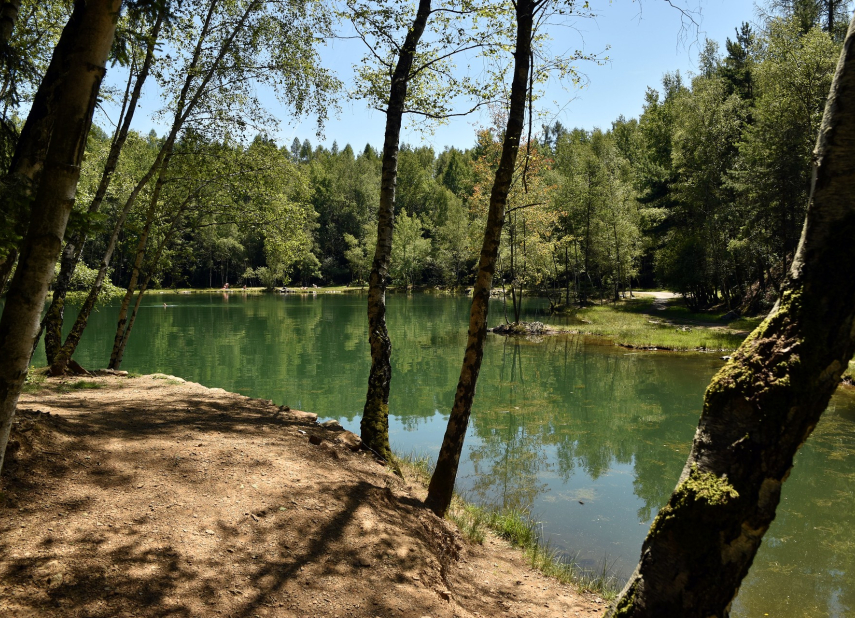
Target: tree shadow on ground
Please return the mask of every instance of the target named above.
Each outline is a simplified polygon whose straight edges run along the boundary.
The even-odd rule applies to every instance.
[[[190,616],[223,613],[236,616],[262,615],[271,608],[325,616],[325,608],[374,615],[432,614],[440,600],[433,588],[443,586],[444,571],[456,552],[438,520],[433,523],[419,501],[390,490],[398,482],[370,459],[334,444],[336,433],[281,412],[268,402],[230,395],[214,397],[201,390],[174,389],[166,401],[160,388],[138,384],[132,396],[105,398],[96,406],[82,399],[93,393],[46,393],[37,407],[63,414],[21,410],[16,427],[30,426],[29,437],[4,471],[3,485],[10,497],[0,527],[0,597],[6,596],[4,611],[99,617],[131,615]],[[325,438],[324,447],[309,445],[306,434]],[[405,596],[390,594],[395,587],[408,589]]]

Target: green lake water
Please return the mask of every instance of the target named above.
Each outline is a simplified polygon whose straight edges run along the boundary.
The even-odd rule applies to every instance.
[[[585,567],[597,569],[605,560],[622,580],[633,570],[652,517],[670,496],[688,453],[706,385],[722,363],[716,355],[629,351],[595,338],[560,336],[534,342],[489,335],[457,488],[474,501],[529,509],[542,523],[548,541]],[[254,296],[232,295],[151,295],[144,301],[126,353],[123,369],[146,373],[163,372],[334,418],[357,434],[369,367],[364,295]],[[855,617],[855,392],[842,388],[796,460],[795,468],[784,489],[781,507],[733,607],[734,617]],[[392,447],[399,452],[438,453],[462,360],[469,307],[468,298],[390,295],[388,321],[394,349],[390,418]],[[108,307],[95,314],[75,358],[85,367],[106,367],[115,328],[116,310]],[[501,321],[501,303],[491,307],[491,323]],[[538,317],[539,302],[528,303],[528,318]],[[41,349],[33,362],[45,362]]]

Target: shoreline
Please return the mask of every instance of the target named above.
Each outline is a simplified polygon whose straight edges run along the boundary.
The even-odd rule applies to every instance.
[[[541,574],[522,553],[486,529],[482,545],[472,542],[447,520],[440,520],[421,506],[416,481],[399,479],[366,453],[349,448],[351,434],[317,425],[316,416],[161,374],[137,377],[101,375],[85,378],[46,378],[38,392],[22,394],[13,437],[16,443],[3,474],[3,515],[0,525],[11,551],[0,557],[0,613],[69,616],[162,615],[171,611],[203,616],[228,614],[276,616],[510,616],[599,615],[607,608],[603,599]]]

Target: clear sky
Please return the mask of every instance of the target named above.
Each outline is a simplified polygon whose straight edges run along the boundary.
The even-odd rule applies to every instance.
[[[609,61],[601,66],[590,63],[581,63],[578,69],[588,77],[584,89],[550,84],[539,106],[544,117],[535,119],[535,126],[557,120],[566,127],[607,128],[621,113],[628,118],[640,115],[647,86],[658,87],[664,73],[678,69],[685,75],[695,70],[698,51],[706,37],[718,41],[722,50],[726,37],[734,38],[734,29],[744,21],[753,21],[755,14],[754,3],[740,0],[686,0],[700,28],[688,24],[681,14],[665,0],[615,0],[611,3],[591,0],[592,9],[599,15],[595,20],[577,20],[571,27],[552,30],[552,49],[557,52],[576,49],[608,56]],[[259,93],[282,122],[275,137],[280,144],[289,145],[295,137],[330,146],[335,139],[341,148],[349,142],[357,152],[368,143],[378,147],[382,146],[385,114],[367,109],[363,101],[349,101],[344,96],[340,98],[341,112],[326,123],[324,140],[315,136],[316,121],[308,118],[297,124],[289,122],[290,113],[271,98]],[[438,151],[447,146],[466,148],[474,144],[476,128],[489,124],[486,114],[452,120],[431,134],[404,128],[402,141],[412,144],[430,144]],[[347,87],[352,88],[351,67],[362,55],[361,42],[336,40],[321,51],[325,65],[334,70]],[[166,129],[153,119],[151,114],[158,106],[157,93],[149,85],[133,127],[146,132],[152,128],[161,134]],[[115,70],[115,79],[122,79]]]

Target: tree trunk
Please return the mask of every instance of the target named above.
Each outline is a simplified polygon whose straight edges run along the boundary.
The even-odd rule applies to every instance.
[[[491,193],[488,215],[479,263],[479,269],[473,292],[467,344],[453,406],[434,473],[431,479],[425,505],[440,517],[444,516],[451,502],[456,476],[483,356],[483,347],[486,334],[490,292],[499,248],[506,207],[524,122],[534,15],[536,5],[533,0],[518,0],[516,7],[517,30],[514,55],[514,70],[506,132],[500,161]]]
[[[570,284],[571,280],[569,270],[568,248],[565,243],[565,258],[564,262],[565,266],[566,286],[566,294],[565,307],[568,308],[570,307]]]
[[[659,512],[644,543],[640,563],[610,615],[624,617],[670,616],[695,617],[725,616],[775,514],[784,481],[789,474],[795,454],[816,425],[855,350],[855,280],[840,268],[855,261],[855,203],[852,196],[855,191],[855,21],[851,22],[825,110],[816,148],[811,198],[801,240],[778,305],[713,380],[706,392],[702,414],[688,461],[669,503]]]
[[[21,246],[19,264],[12,281],[0,324],[0,348],[4,351],[0,365],[0,471],[19,394],[25,380],[47,288],[59,253],[69,215],[72,209],[82,160],[100,85],[106,71],[105,64],[113,38],[121,0],[90,0],[78,2],[54,52],[51,65],[58,65],[56,72],[49,76],[57,82],[49,82],[47,74],[38,91],[50,90],[56,93],[58,100],[40,182],[35,196],[29,228]],[[28,143],[19,143],[16,153],[29,147]]]
[[[138,292],[134,307],[128,320],[121,333],[117,332],[114,350],[111,356],[110,368],[114,370],[120,369],[124,354],[143,296],[147,289],[151,279],[156,270],[164,249],[168,245],[176,230],[186,207],[192,199],[192,193],[181,206],[156,250],[154,255],[146,271],[146,275]]]
[[[49,147],[57,110],[60,104],[60,87],[67,65],[56,50],[34,97],[25,123],[16,144],[14,153],[2,186],[2,198],[3,204],[1,225],[14,230],[22,237],[26,235],[29,224],[32,219],[30,203],[37,185],[36,181],[42,170]],[[20,247],[12,246],[0,268],[0,293],[13,271]],[[55,49],[69,49],[74,43],[75,32],[66,26]],[[17,9],[13,2],[3,6],[2,11],[14,11],[17,19]],[[10,37],[15,22],[9,20],[6,25]]]
[[[117,165],[121,151],[127,138],[143,85],[150,71],[156,44],[163,21],[163,14],[161,11],[149,34],[145,58],[135,81],[133,90],[129,92],[131,80],[130,76],[123,106],[123,116],[114,135],[99,185],[88,209],[89,216],[98,212],[105,197]],[[60,264],[60,272],[54,285],[53,298],[43,321],[46,357],[48,365],[53,365],[62,345],[62,334],[64,303],[71,280],[80,258],[87,234],[86,229],[72,235],[64,247]],[[105,261],[108,267],[113,248],[109,248]],[[126,212],[120,218],[122,225],[126,216]],[[100,293],[100,282],[95,285]],[[99,280],[103,282],[103,275],[99,274]],[[114,236],[119,233],[114,229]],[[114,240],[111,247],[115,246]]]
[[[402,47],[391,81],[383,152],[380,201],[378,212],[378,229],[375,253],[369,278],[368,310],[369,339],[372,359],[365,405],[360,427],[362,440],[370,448],[387,460],[391,457],[388,433],[388,405],[391,376],[391,343],[385,321],[386,308],[385,303],[386,278],[390,260],[394,222],[394,213],[400,131],[410,75],[416,48],[430,14],[431,0],[420,0],[415,18]]]
[[[147,213],[146,222],[139,238],[130,280],[125,294],[121,303],[114,342],[108,367],[115,370],[114,364],[118,354],[127,318],[128,310],[139,279],[148,240],[155,217],[157,202],[157,197],[153,196]],[[161,185],[161,176],[156,184]],[[154,193],[159,193],[156,189]]]
[[[14,26],[20,9],[21,0],[5,0],[0,7],[0,46],[5,47],[9,44]]]
[[[0,294],[1,296],[8,280],[14,268],[18,255],[17,249],[12,248],[1,265],[0,266]]]

